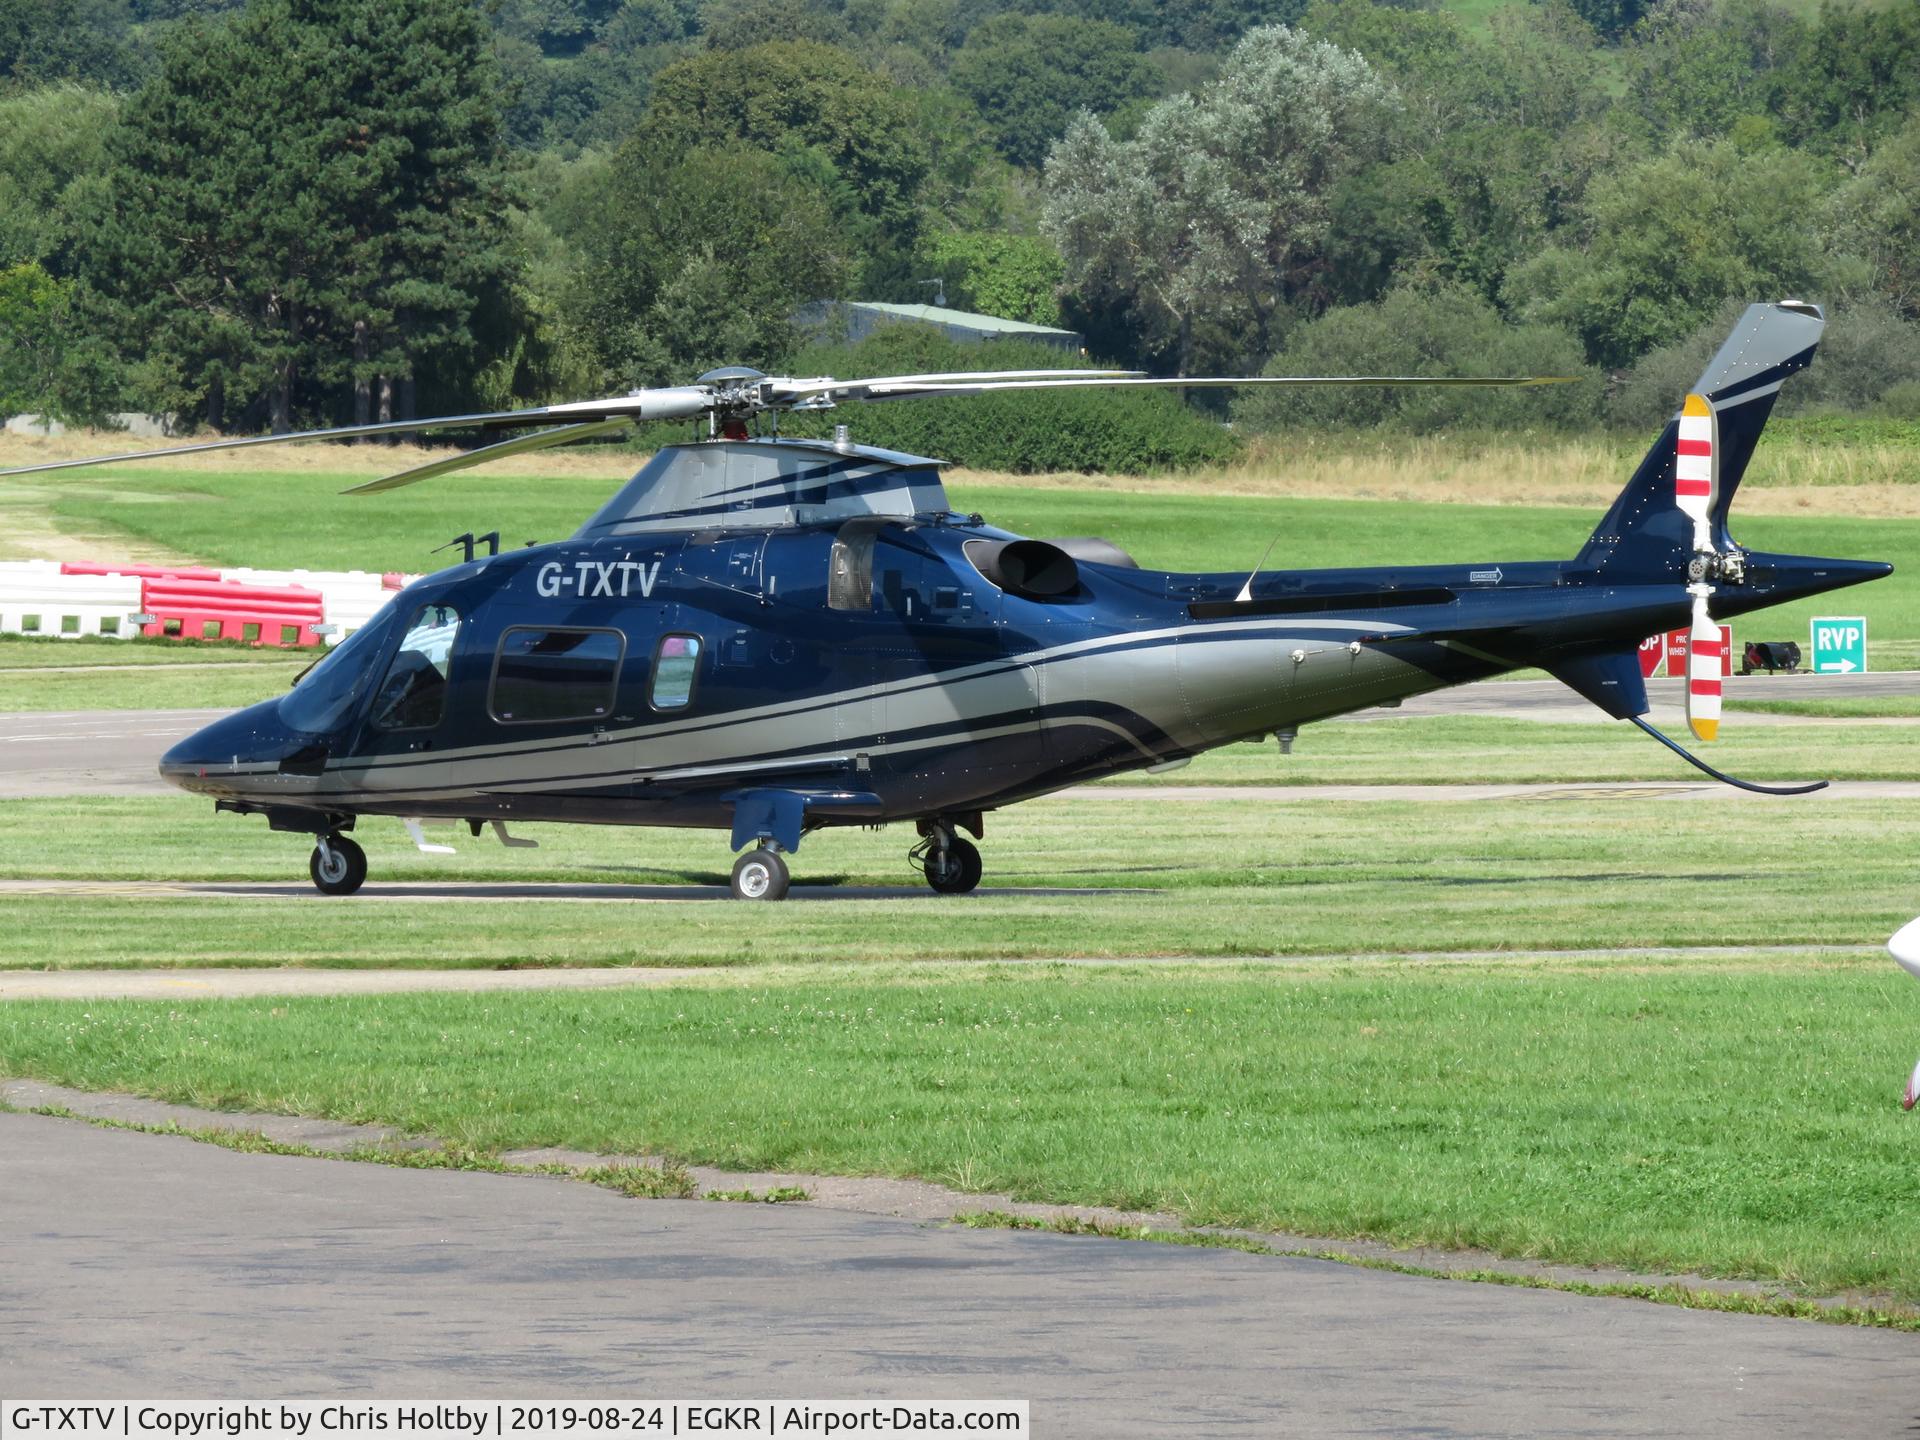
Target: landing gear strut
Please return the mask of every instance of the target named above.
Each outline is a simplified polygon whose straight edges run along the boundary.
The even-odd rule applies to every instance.
[[[786,897],[791,875],[781,853],[768,846],[762,846],[740,856],[733,866],[730,884],[731,892],[736,899],[775,901]]]
[[[338,833],[319,836],[310,858],[310,876],[315,887],[323,894],[335,896],[351,895],[361,887],[367,875],[367,861],[363,850],[351,839]]]
[[[952,825],[942,820],[920,821],[921,842],[909,855],[909,861],[921,868],[930,887],[941,894],[965,894],[976,888],[982,877],[984,863],[977,847],[956,833]]]

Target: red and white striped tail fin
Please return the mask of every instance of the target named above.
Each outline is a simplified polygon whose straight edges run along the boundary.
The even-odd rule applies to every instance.
[[[1685,398],[1679,421],[1674,475],[1676,501],[1680,510],[1693,521],[1695,551],[1714,550],[1709,517],[1715,490],[1717,455],[1717,417],[1705,396],[1695,393]]]
[[[1721,630],[1707,612],[1707,587],[1693,587],[1694,605],[1687,652],[1687,716],[1690,730],[1697,739],[1708,742],[1716,739],[1721,717],[1723,667],[1725,644]]]

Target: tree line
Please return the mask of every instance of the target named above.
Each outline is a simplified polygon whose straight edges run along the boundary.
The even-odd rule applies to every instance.
[[[1262,394],[1233,411],[1244,427],[1320,424],[1563,426],[1642,422],[1673,402],[1666,388],[1746,300],[1801,295],[1835,311],[1827,355],[1796,404],[1920,417],[1920,6],[1725,0],[1515,0],[1477,25],[1436,4],[1365,0],[493,0],[0,0],[0,408],[90,421],[120,410],[165,411],[212,430],[272,429],[521,404],[685,379],[717,364],[804,365],[791,313],[813,298],[928,300],[1084,331],[1096,357],[1158,372],[1570,372],[1586,383],[1528,394]]]

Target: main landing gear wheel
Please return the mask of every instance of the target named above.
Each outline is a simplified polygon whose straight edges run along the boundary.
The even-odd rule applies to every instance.
[[[743,854],[734,864],[730,883],[731,893],[738,899],[773,901],[785,898],[790,882],[789,869],[778,851],[762,847]]]
[[[974,890],[982,878],[983,864],[979,849],[965,838],[953,835],[944,846],[936,845],[927,854],[924,873],[931,888],[941,894],[964,894]]]
[[[340,835],[321,837],[310,857],[310,874],[314,885],[323,894],[335,896],[350,895],[360,888],[367,876],[367,860],[363,850],[352,840]]]

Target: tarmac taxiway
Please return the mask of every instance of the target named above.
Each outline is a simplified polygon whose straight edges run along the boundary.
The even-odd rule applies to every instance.
[[[1920,1344],[1909,1334],[1382,1273],[1330,1262],[1023,1232],[984,1231],[818,1208],[631,1200],[566,1179],[423,1170],[255,1154],[34,1115],[0,1113],[0,1236],[0,1392],[10,1401],[60,1397],[409,1397],[1028,1399],[1039,1436],[1192,1435],[1895,1435],[1920,1424]]]

